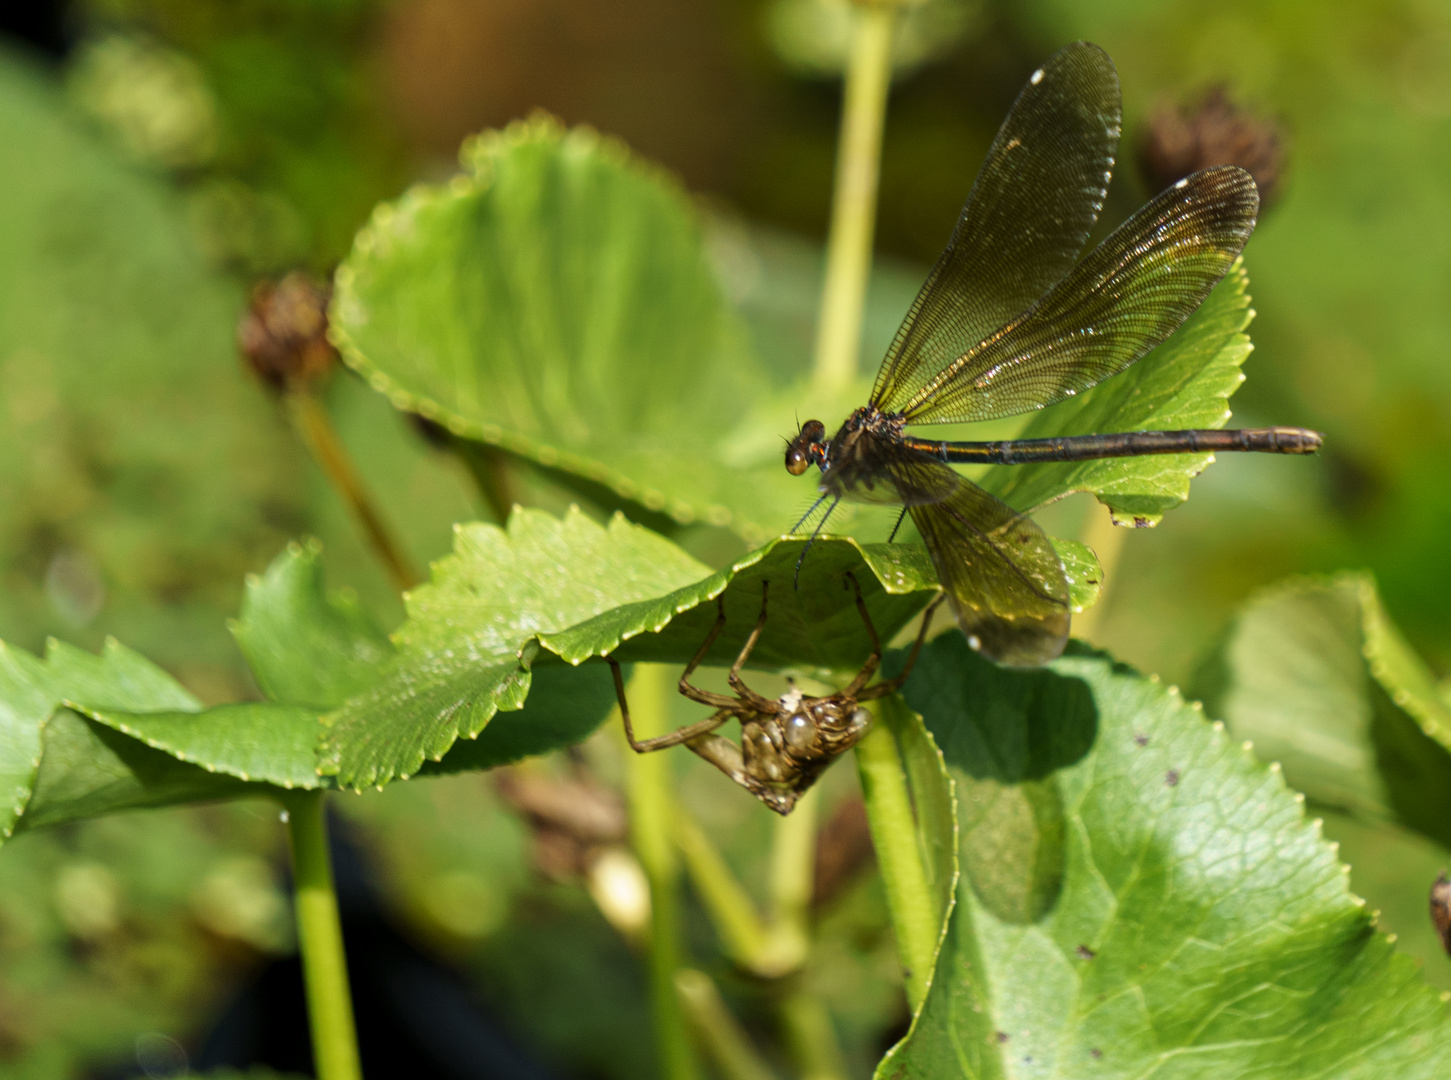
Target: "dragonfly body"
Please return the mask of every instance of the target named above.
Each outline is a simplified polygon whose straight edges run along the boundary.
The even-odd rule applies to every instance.
[[[1030,77],[993,143],[951,238],[894,337],[867,404],[854,411],[830,440],[821,421],[809,420],[787,447],[785,465],[796,476],[817,465],[828,517],[838,500],[899,504],[914,518],[968,642],[999,662],[1026,665],[1046,662],[1061,653],[1071,623],[1067,580],[1053,545],[1025,512],[1013,509],[951,470],[952,463],[1017,465],[1146,455],[1232,451],[1307,454],[1320,449],[1320,434],[1295,427],[1126,432],[983,442],[930,440],[906,433],[910,424],[976,422],[1020,414],[1067,400],[1130,367],[1173,333],[1229,270],[1255,226],[1259,195],[1249,174],[1233,165],[1204,169],[1164,190],[1079,261],[1106,194],[1120,131],[1119,87],[1113,64],[1101,49],[1082,41],[1061,50]]]

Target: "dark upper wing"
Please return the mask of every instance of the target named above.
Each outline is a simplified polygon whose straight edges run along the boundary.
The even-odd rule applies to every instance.
[[[1001,663],[1024,666],[1044,663],[1060,655],[1068,638],[1071,613],[1068,585],[1062,564],[1049,538],[1026,514],[1021,514],[928,456],[907,452],[889,470],[929,550],[961,629],[984,655]]]
[[[1116,72],[1109,56],[1096,46],[1081,41],[1059,51],[1031,76],[996,136],[946,248],[917,295],[882,364],[870,402],[886,413],[897,411],[918,386],[1033,304],[1072,267],[1097,219],[1110,181],[1120,130],[1120,91]]]
[[[1200,170],[1160,194],[1108,237],[1029,311],[956,359],[897,408],[911,422],[970,422],[1018,414],[1062,401],[1126,369],[1174,332],[1227,272],[1254,228],[1259,196],[1250,174],[1234,165]]]

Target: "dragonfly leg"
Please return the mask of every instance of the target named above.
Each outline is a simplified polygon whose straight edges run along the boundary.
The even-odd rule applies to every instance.
[[[718,708],[724,708],[737,704],[736,699],[732,696],[715,693],[697,688],[689,682],[689,678],[703,660],[724,627],[726,620],[724,605],[724,592],[717,599],[718,615],[717,619],[702,645],[685,669],[678,684],[678,689],[681,694],[691,700]]]
[[[799,576],[801,567],[807,554],[822,531],[827,521],[841,501],[839,495],[832,503],[812,533],[796,564],[792,588],[799,589]],[[821,500],[819,499],[815,505],[819,505]]]
[[[875,672],[880,663],[882,651],[880,640],[867,610],[858,581],[853,573],[848,572],[846,576],[848,583],[855,593],[855,602],[872,644],[872,653],[854,679],[842,692],[843,696],[856,698]]]
[[[904,505],[887,540],[889,544],[893,542],[909,509]]]
[[[710,732],[732,717],[734,713],[730,708],[722,708],[708,718],[665,735],[643,740],[636,739],[626,697],[619,663],[612,657],[606,657],[611,667],[626,736],[631,747],[638,753],[645,753],[681,744]]]
[[[740,675],[741,670],[752,652],[764,628],[767,619],[768,581],[763,582],[761,611],[757,621],[728,675],[728,683],[744,702],[765,713],[774,713],[777,707],[776,702],[759,694],[746,685]]]
[[[923,612],[920,628],[912,649],[901,673],[893,678],[884,680],[857,695],[858,700],[873,700],[895,691],[905,683],[916,663],[935,612],[945,599],[945,594],[939,594]]]

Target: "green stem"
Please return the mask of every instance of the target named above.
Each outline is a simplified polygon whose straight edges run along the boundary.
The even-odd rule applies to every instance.
[[[877,720],[869,734],[856,745],[857,762],[873,840],[903,966],[907,995],[914,1014],[921,1007],[932,970],[941,923],[919,849],[918,828],[906,772],[893,728],[894,709],[877,708]]]
[[[668,1080],[695,1080],[698,1071],[675,982],[681,959],[678,869],[672,834],[675,811],[671,799],[668,753],[632,754],[627,755],[627,778],[633,844],[650,884],[651,918],[649,945],[650,989],[654,1031],[663,1076]],[[628,689],[631,715],[637,737],[643,739],[666,733],[668,726],[668,699],[672,678],[666,665],[636,664]]]
[[[401,592],[412,589],[420,580],[398,540],[394,537],[367,491],[361,478],[322,404],[308,387],[296,386],[286,391],[286,403],[293,422],[304,442],[336,491],[353,513],[373,549],[386,568],[396,588]]]
[[[454,451],[468,470],[495,521],[501,526],[506,523],[515,501],[514,480],[508,455],[494,447],[458,438],[453,440]]]
[[[685,861],[692,883],[714,926],[725,952],[738,965],[759,975],[770,977],[775,966],[768,958],[772,940],[770,930],[760,917],[750,896],[734,875],[723,857],[693,818],[682,807],[674,807],[675,837]]]
[[[891,49],[897,13],[896,2],[859,4],[846,78],[826,264],[815,357],[813,381],[819,389],[838,391],[850,387],[856,377],[863,308],[871,264],[882,138],[891,72]]]
[[[809,949],[810,935],[810,907],[813,890],[819,802],[819,790],[811,789],[799,800],[789,816],[775,818],[770,872],[771,918],[778,941],[778,950],[795,954],[797,968],[804,964]]]
[[[676,975],[677,989],[685,1009],[701,1041],[721,1075],[727,1080],[774,1080],[773,1075],[753,1047],[746,1033],[727,1007],[713,981],[703,972],[683,968]]]
[[[786,1043],[794,1060],[799,1067],[802,1080],[846,1080],[845,1064],[828,1011],[819,996],[798,986],[787,993],[779,1005]]]
[[[339,914],[332,878],[321,791],[293,791],[284,796],[292,855],[297,929],[304,976],[317,1080],[362,1080]]]

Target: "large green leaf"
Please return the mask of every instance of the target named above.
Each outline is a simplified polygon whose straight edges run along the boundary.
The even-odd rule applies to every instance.
[[[948,633],[930,643],[903,695],[924,716],[955,780],[960,815],[962,872],[947,937],[924,1008],[906,1039],[880,1065],[878,1077],[1224,1077],[1237,1076],[1435,1077],[1451,1069],[1451,1030],[1437,994],[1418,980],[1416,966],[1375,933],[1364,903],[1348,892],[1343,869],[1277,771],[1262,764],[1173,690],[1079,646],[1042,670],[997,669]]]
[[[726,303],[705,252],[694,210],[677,185],[614,142],[540,118],[471,140],[461,154],[466,173],[443,186],[414,188],[397,203],[380,206],[338,273],[331,331],[345,358],[396,404],[567,476],[598,484],[678,521],[779,528],[804,493],[780,467],[778,443],[769,473],[725,466],[720,447],[762,385],[745,333]]]
[[[1346,574],[1329,577],[1295,578],[1251,599],[1198,677],[1195,690],[1212,716],[1222,717],[1237,736],[1252,740],[1259,756],[1282,763],[1288,781],[1317,802],[1377,818],[1394,818],[1451,847],[1451,711],[1429,670],[1404,641],[1384,612],[1370,574]]]
[[[1069,401],[1034,415],[1020,434],[1027,438],[1107,432],[1223,427],[1231,415],[1227,401],[1245,378],[1240,368],[1252,349],[1246,329],[1253,316],[1241,259],[1192,317],[1166,342],[1130,370]],[[999,469],[989,473],[984,485],[1014,506],[1029,508],[1071,492],[1091,492],[1111,509],[1117,522],[1142,526],[1156,524],[1166,511],[1187,500],[1190,481],[1214,459],[1208,453],[1096,460]]]

